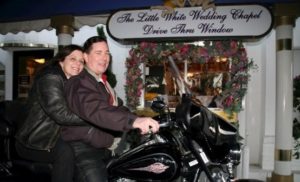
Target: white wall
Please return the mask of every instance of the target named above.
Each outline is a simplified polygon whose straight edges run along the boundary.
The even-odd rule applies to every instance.
[[[295,26],[293,32],[293,48],[296,49],[300,49],[300,35],[299,37],[300,33],[300,18],[299,16],[296,20]]]
[[[247,50],[248,56],[258,67],[257,71],[252,69],[250,81],[248,87],[248,93],[246,97],[246,101],[244,113],[244,120],[240,120],[241,124],[246,125],[245,131],[247,139],[247,144],[249,148],[250,152],[249,160],[250,164],[261,166],[263,169],[272,170],[274,163],[274,147],[275,125],[275,119],[276,83],[276,72],[275,74],[276,65],[275,30],[272,30],[271,32],[259,41],[244,43]]]
[[[54,30],[50,31],[44,30],[40,32],[33,31],[26,33],[21,32],[17,34],[8,33],[5,36],[0,34],[0,42],[3,43],[27,43],[42,44],[57,45],[57,37]],[[0,49],[0,62],[4,64],[6,68],[5,71],[5,100],[12,100],[13,96],[13,68],[12,70],[13,64],[13,53],[11,49]]]
[[[300,75],[300,48],[296,50],[294,50],[294,63],[293,61],[294,65],[293,72],[294,76]]]
[[[6,69],[8,68],[12,68],[12,53],[7,51],[2,51],[4,50],[0,49],[0,61],[5,67],[5,97],[4,95],[5,100],[12,100],[13,94],[12,88],[13,82],[13,76],[12,69]]]
[[[274,162],[275,130],[275,126],[276,96],[276,71],[275,73],[276,67],[276,48],[274,42],[276,42],[275,32],[274,29],[266,40],[264,45],[266,57],[265,58],[265,71],[262,80],[264,77],[265,83],[263,110],[264,113],[262,129],[263,127],[263,133],[261,143],[262,147],[260,164],[263,169],[272,170],[274,166]]]
[[[261,112],[262,108],[263,90],[263,85],[264,81],[261,79],[264,72],[264,66],[263,51],[261,45],[264,42],[260,41],[257,42],[244,44],[247,51],[249,59],[253,59],[254,63],[258,66],[258,69],[251,71],[251,76],[250,81],[248,84],[248,90],[245,108],[246,114],[246,119],[245,117],[247,135],[248,137],[247,144],[250,150],[250,164],[259,163],[259,155],[257,155],[261,149],[260,143],[261,139],[261,135],[262,127],[261,129],[262,121],[262,117]]]

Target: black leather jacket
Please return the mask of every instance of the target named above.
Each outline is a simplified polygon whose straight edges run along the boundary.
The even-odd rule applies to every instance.
[[[74,114],[68,109],[64,93],[64,85],[67,79],[60,66],[58,65],[46,66],[36,77],[30,93],[27,105],[28,113],[26,120],[18,130],[15,137],[22,144],[26,147],[39,150],[51,150],[54,146],[60,134],[61,125],[88,125],[84,121]]]

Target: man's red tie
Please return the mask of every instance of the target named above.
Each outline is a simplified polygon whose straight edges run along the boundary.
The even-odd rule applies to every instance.
[[[103,74],[102,75],[102,79],[108,93],[110,97],[109,100],[109,104],[113,105],[114,101],[113,96],[111,92],[111,91],[107,85],[107,75]]]

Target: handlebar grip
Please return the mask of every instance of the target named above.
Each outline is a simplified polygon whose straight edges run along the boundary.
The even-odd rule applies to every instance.
[[[165,123],[161,123],[159,124],[160,128],[164,128],[169,126],[169,123],[167,122],[163,122]]]

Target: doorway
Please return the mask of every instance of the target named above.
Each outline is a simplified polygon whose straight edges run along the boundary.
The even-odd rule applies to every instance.
[[[45,50],[40,50],[14,51],[13,56],[13,99],[20,99],[22,100],[27,98],[30,89],[35,75],[39,69],[43,67],[44,64],[52,58],[54,54],[54,50],[52,49],[47,49]]]

